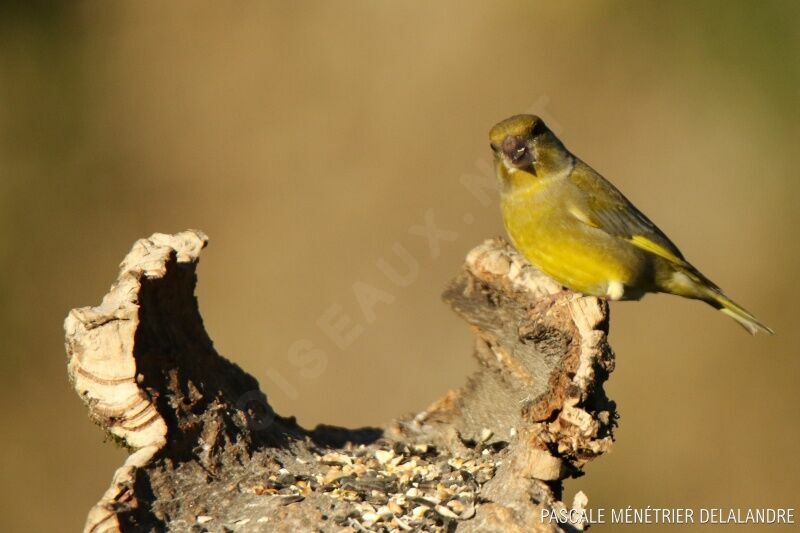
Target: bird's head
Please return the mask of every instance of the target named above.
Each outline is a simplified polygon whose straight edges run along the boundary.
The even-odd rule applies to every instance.
[[[509,176],[521,171],[534,177],[546,176],[568,171],[573,166],[573,158],[560,141],[538,116],[531,115],[515,115],[496,124],[489,132],[490,146],[501,171]]]

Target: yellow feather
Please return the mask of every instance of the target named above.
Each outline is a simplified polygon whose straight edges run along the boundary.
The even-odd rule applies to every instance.
[[[681,259],[665,248],[652,241],[646,237],[639,235],[634,235],[632,238],[628,239],[631,243],[640,248],[668,260],[673,263],[680,265],[686,264],[685,260]]]

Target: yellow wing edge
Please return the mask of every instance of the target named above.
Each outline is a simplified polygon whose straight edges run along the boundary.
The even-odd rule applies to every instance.
[[[639,248],[640,248],[663,258],[678,265],[686,265],[686,261],[677,256],[669,250],[645,237],[640,235],[635,235],[627,240]]]

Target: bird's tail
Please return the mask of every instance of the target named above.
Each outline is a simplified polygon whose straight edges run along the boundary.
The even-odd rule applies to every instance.
[[[754,335],[759,332],[773,334],[774,332],[771,328],[759,320],[751,313],[737,304],[721,293],[714,294],[714,300],[709,303],[718,309],[723,313],[731,317],[747,330],[750,334]]]
[[[721,289],[689,264],[684,267],[678,266],[678,270],[690,278],[699,294],[696,296],[722,312],[733,319],[743,327],[752,335],[754,335],[759,332],[771,334],[775,334],[773,330],[765,324],[759,320],[751,313],[733,301],[724,294]]]

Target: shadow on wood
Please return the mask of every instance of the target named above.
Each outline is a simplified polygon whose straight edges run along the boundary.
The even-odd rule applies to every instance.
[[[472,329],[480,368],[462,388],[448,392],[424,412],[392,421],[384,428],[347,429],[323,425],[309,431],[273,411],[254,378],[216,352],[204,328],[194,293],[198,257],[208,240],[200,231],[188,231],[173,235],[157,234],[137,242],[122,264],[119,277],[99,306],[72,310],[65,321],[69,376],[93,420],[133,453],[113,476],[111,486],[87,516],[86,531],[495,531],[554,531],[583,529],[585,524],[552,522],[542,516],[583,508],[587,501],[581,493],[570,507],[561,502],[563,479],[580,475],[583,465],[611,448],[615,413],[601,386],[613,368],[613,354],[607,344],[608,309],[601,300],[568,292],[530,266],[503,240],[489,240],[469,252],[463,272],[445,289],[444,298]]]

